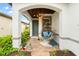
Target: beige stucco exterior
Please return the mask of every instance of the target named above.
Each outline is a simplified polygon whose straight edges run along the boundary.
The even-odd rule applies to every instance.
[[[25,23],[21,22],[21,31],[22,33],[27,25]]]
[[[1,15],[0,13],[0,36],[6,35],[10,35],[12,33],[11,29],[12,31],[11,25],[12,21],[11,23],[11,17],[6,17],[5,15]]]
[[[11,17],[6,15],[2,13],[0,13],[0,36],[9,35],[13,34],[12,33],[12,18]],[[26,26],[27,25],[23,22],[19,23],[21,24],[21,32],[23,32],[23,31]]]

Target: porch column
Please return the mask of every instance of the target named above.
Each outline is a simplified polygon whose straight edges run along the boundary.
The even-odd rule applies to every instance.
[[[39,17],[38,21],[39,19],[39,37],[41,37],[42,31],[42,17]]]
[[[14,8],[13,9],[13,14],[12,18],[13,16],[12,23],[12,44],[14,48],[19,48],[21,44],[21,36],[20,25],[19,12],[19,11]]]
[[[30,37],[32,37],[32,20],[30,20]]]

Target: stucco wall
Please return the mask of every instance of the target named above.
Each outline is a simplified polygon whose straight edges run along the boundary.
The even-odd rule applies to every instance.
[[[56,12],[52,15],[52,31],[53,31],[58,34],[59,34],[59,14],[60,13]],[[59,39],[57,38],[55,40],[59,45]]]
[[[11,28],[12,30],[11,26],[12,28],[11,23],[11,19],[7,18],[3,16],[0,16],[0,36],[6,35],[10,35],[12,33]]]
[[[65,25],[63,23],[64,33],[65,35],[63,36],[71,38],[74,40],[79,41],[79,11],[78,13],[79,9],[79,4],[69,4],[67,8],[67,14],[68,12],[67,16],[68,15],[66,20],[64,21]],[[75,42],[76,41],[66,40],[60,40],[60,44],[62,49],[67,48],[74,52],[76,55],[79,55],[79,43]]]
[[[68,23],[69,25],[69,33],[72,33],[67,35],[75,39],[79,40],[79,4],[75,3],[77,4],[69,4],[69,16],[70,14],[69,19],[70,19]]]
[[[8,18],[4,16],[0,15],[0,36],[7,35],[11,35],[12,33],[12,19],[10,18]],[[21,32],[23,32],[26,26],[26,24],[22,22],[20,23],[21,27]]]
[[[54,31],[59,34],[59,13],[55,12],[52,16],[52,31]]]
[[[23,32],[26,26],[26,24],[21,22],[20,25],[21,23],[21,32]]]

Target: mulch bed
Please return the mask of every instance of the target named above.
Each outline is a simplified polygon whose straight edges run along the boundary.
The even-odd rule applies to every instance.
[[[77,56],[72,52],[70,51],[65,52],[61,50],[57,50],[54,55],[51,53],[55,53],[54,52],[50,52],[50,56]]]
[[[31,56],[31,52],[30,50],[29,52],[27,48],[20,48],[20,50],[18,51],[11,52],[11,53],[7,55],[9,56]]]
[[[19,51],[15,51],[11,53],[7,56],[31,56],[31,52],[25,52]],[[24,54],[26,55],[21,55]]]

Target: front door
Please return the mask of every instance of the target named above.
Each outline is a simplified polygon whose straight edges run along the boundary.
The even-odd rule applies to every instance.
[[[38,36],[38,20],[32,20],[32,28],[33,32],[32,30],[32,36]]]

